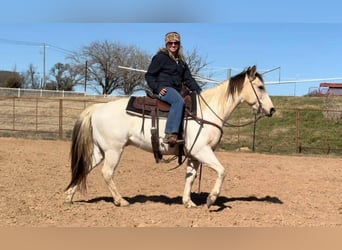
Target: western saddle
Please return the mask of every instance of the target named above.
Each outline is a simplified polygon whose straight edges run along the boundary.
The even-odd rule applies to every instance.
[[[151,91],[147,90],[146,92],[146,96],[131,96],[129,100],[126,108],[126,112],[130,114],[137,115],[142,117],[142,123],[141,132],[144,133],[145,118],[151,119],[151,141],[154,157],[158,164],[162,158],[162,155],[160,150],[159,133],[159,117],[167,117],[170,108],[169,104],[165,102],[160,100],[158,96],[153,94]],[[187,113],[196,113],[196,92],[183,92],[182,95],[184,99],[186,112],[184,112],[184,120],[188,117]],[[179,144],[178,147],[179,153],[178,155],[179,163],[182,161],[181,158],[183,154],[183,145]],[[180,131],[179,135],[183,136],[183,131]],[[183,127],[181,125],[181,130]]]

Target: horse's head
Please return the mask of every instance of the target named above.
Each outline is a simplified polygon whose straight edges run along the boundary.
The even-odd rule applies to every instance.
[[[270,98],[266,90],[264,82],[261,74],[257,72],[255,64],[253,67],[249,67],[246,71],[245,77],[245,81],[241,93],[242,101],[246,102],[254,108],[258,113],[262,113],[268,116],[272,116],[275,111],[276,111]]]

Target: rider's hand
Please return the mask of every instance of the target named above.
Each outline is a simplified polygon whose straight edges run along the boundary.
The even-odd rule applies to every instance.
[[[165,88],[161,89],[161,91],[159,93],[160,96],[164,96],[166,94],[167,90],[168,89]]]

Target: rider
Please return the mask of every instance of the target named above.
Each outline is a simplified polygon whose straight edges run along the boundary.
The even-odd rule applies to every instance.
[[[191,91],[201,92],[201,88],[194,79],[185,60],[180,39],[180,34],[176,32],[170,32],[165,35],[165,47],[160,49],[152,59],[145,76],[148,86],[151,88],[153,93],[158,95],[161,100],[170,104],[170,109],[165,129],[165,135],[163,142],[168,144],[172,147],[177,143],[178,135],[183,116],[184,104],[184,100],[180,93],[182,88],[182,83]]]

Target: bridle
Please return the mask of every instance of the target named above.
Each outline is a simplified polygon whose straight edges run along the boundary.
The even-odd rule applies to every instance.
[[[259,114],[259,116],[256,116],[254,120],[243,124],[239,125],[232,124],[226,121],[219,116],[210,106],[206,101],[200,93],[199,95],[200,99],[203,101],[208,108],[215,116],[217,118],[222,122],[223,126],[228,127],[243,127],[251,124],[256,122],[256,121],[260,119],[264,116],[261,111],[262,111],[262,104],[258,95],[254,87],[252,82],[257,78],[255,77],[254,79],[250,80],[249,81],[254,94],[255,94],[256,100],[257,98],[258,108],[256,114]],[[220,127],[216,124],[215,125],[216,127]],[[221,136],[222,138],[222,135]]]
[[[213,110],[200,93],[198,94],[199,98],[199,107],[201,107],[200,103],[202,99],[204,103],[213,114],[222,122],[223,126],[228,127],[241,127],[249,125],[256,122],[263,117],[263,116],[261,112],[262,108],[262,104],[258,95],[257,94],[252,82],[256,79],[256,77],[252,80],[249,79],[249,81],[258,103],[258,107],[257,114],[261,114],[259,117],[255,116],[255,118],[253,121],[245,123],[240,125],[236,125],[229,123],[223,119]],[[215,123],[210,121],[205,120],[192,113],[187,110],[185,110],[185,111],[189,117],[190,117],[194,120],[199,124],[200,124],[199,130],[198,130],[194,141],[188,152],[186,153],[185,158],[183,161],[179,162],[179,165],[169,170],[173,170],[177,168],[182,165],[187,158],[191,155],[191,152],[202,130],[204,124],[212,125],[213,126],[219,129],[220,133],[220,136],[217,144],[219,144],[221,140],[223,135],[223,131],[222,127]],[[202,110],[201,108],[201,112],[202,114]]]
[[[257,112],[255,115],[255,119],[252,121],[241,125],[237,125],[231,124],[226,121],[219,116],[210,106],[203,97],[200,93],[198,94],[199,98],[199,107],[201,107],[200,103],[201,101],[202,100],[211,112],[222,122],[223,126],[230,127],[241,127],[246,126],[253,123],[255,125],[257,121],[263,117],[262,110],[262,104],[258,95],[254,87],[252,82],[256,79],[256,76],[253,80],[249,79],[250,84],[258,103],[258,107]],[[191,156],[191,152],[203,128],[203,124],[208,124],[214,126],[219,129],[220,133],[220,136],[217,145],[219,144],[221,140],[223,135],[223,131],[222,127],[210,121],[205,120],[197,116],[186,110],[187,114],[199,124],[200,124],[200,126],[197,132],[195,139],[188,152],[186,152],[185,157],[176,167],[169,169],[169,171],[175,169],[179,167],[184,163],[187,158]],[[199,193],[200,193],[201,182],[202,172],[202,163],[200,163],[199,168],[198,194]],[[202,110],[201,108],[201,117],[203,117]],[[262,114],[260,115],[257,118],[257,114]]]
[[[262,104],[258,95],[257,94],[252,82],[257,78],[255,77],[254,79],[249,81],[252,89],[254,93],[257,100],[258,104],[257,114],[261,113],[262,109]]]

